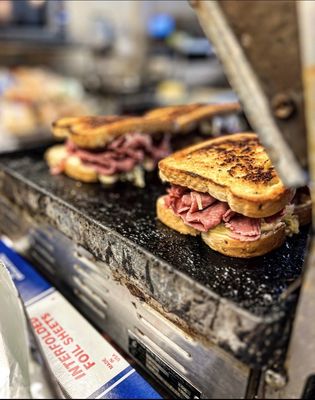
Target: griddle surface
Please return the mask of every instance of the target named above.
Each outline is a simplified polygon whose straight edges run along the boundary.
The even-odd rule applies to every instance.
[[[100,225],[112,229],[166,262],[174,269],[180,271],[202,285],[207,287],[220,296],[231,300],[240,306],[257,315],[265,315],[281,301],[280,296],[296,278],[300,275],[303,265],[309,227],[303,228],[300,234],[288,239],[286,243],[279,249],[265,256],[247,260],[226,257],[212,250],[198,238],[188,237],[178,234],[157,221],[155,213],[155,202],[158,197],[165,192],[165,188],[154,174],[147,178],[147,187],[143,189],[138,189],[129,184],[118,184],[113,188],[109,189],[97,184],[82,184],[63,176],[50,176],[48,169],[42,157],[42,152],[34,152],[1,157],[0,162],[7,171],[25,182],[34,185],[59,199],[74,209],[92,219]]]

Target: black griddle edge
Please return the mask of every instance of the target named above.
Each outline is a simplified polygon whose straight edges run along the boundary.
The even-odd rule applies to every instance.
[[[204,341],[214,343],[251,367],[271,366],[275,368],[283,362],[298,293],[287,291],[300,275],[303,265],[307,246],[308,228],[303,228],[300,234],[288,239],[286,244],[279,249],[265,256],[249,260],[236,259],[223,256],[211,250],[198,239],[177,234],[155,219],[155,199],[166,190],[154,174],[148,176],[146,189],[138,189],[128,184],[120,184],[110,189],[94,184],[81,184],[63,176],[51,177],[43,158],[42,151],[33,151],[0,157],[0,195],[33,220],[53,226],[107,264],[116,273],[119,280],[135,295],[160,306],[160,311],[168,318],[175,321],[185,330]]]

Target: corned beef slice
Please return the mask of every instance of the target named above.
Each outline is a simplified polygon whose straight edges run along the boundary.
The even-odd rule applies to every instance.
[[[232,218],[237,214],[236,212],[230,209],[228,209],[226,213],[223,216],[223,221],[225,222],[229,222],[231,219]]]
[[[168,191],[168,195],[165,201],[166,206],[172,209],[176,215],[182,218],[185,223],[200,231],[205,232],[219,225],[222,221],[225,222],[225,226],[231,230],[231,237],[243,241],[253,241],[259,239],[261,235],[260,225],[262,220],[243,216],[233,211],[229,208],[227,203],[216,200],[211,195],[194,191],[178,186],[173,185]]]
[[[83,163],[96,169],[100,174],[107,175],[113,175],[118,173],[129,172],[137,165],[144,161],[145,157],[151,159],[155,164],[162,158],[166,157],[170,152],[169,138],[165,135],[163,139],[158,145],[154,143],[151,136],[138,133],[131,134],[126,134],[115,139],[111,142],[103,149],[99,151],[91,151],[78,148],[74,143],[69,140],[67,143],[67,149],[69,154],[77,156]]]
[[[208,207],[200,211],[195,212],[191,213],[189,212],[185,215],[181,215],[186,223],[199,230],[206,232],[220,224],[224,215],[228,209],[227,203],[216,201],[215,203]]]
[[[260,238],[261,234],[260,223],[260,219],[251,218],[239,215],[236,215],[227,223],[224,225],[232,231],[231,237],[241,240],[245,236],[252,240],[256,240]]]

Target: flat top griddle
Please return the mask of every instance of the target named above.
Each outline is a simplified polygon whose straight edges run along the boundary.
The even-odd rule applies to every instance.
[[[62,175],[52,177],[43,159],[42,152],[32,152],[0,157],[3,167],[24,181],[35,185],[91,219],[98,224],[116,232],[146,250],[154,256],[168,263],[174,270],[178,270],[202,285],[210,289],[221,297],[231,300],[255,315],[263,315],[270,312],[270,308],[279,301],[281,295],[296,278],[300,275],[303,265],[309,227],[302,228],[300,234],[288,239],[281,248],[261,257],[257,257],[249,260],[226,257],[212,250],[198,238],[191,237],[178,234],[165,226],[156,219],[155,202],[158,197],[165,192],[165,187],[154,173],[147,177],[147,185],[145,189],[138,189],[129,184],[118,184],[112,188],[105,188],[98,184],[81,184]]]
[[[248,260],[226,257],[212,250],[198,238],[181,235],[166,227],[156,219],[155,206],[156,199],[165,192],[166,187],[161,183],[155,173],[148,174],[146,189],[139,189],[129,184],[118,184],[110,189],[97,184],[82,184],[64,176],[51,176],[43,157],[43,150],[39,150],[0,156],[0,199],[8,199],[11,208],[16,207],[35,221],[52,225],[75,242],[84,247],[119,275],[118,280],[128,288],[132,294],[151,302],[154,307],[158,304],[159,310],[167,317],[192,334],[218,345],[248,365],[257,366],[278,365],[283,362],[293,314],[298,294],[296,290],[286,290],[300,275],[303,267],[308,241],[309,227],[302,228],[300,233],[288,239],[282,247],[264,256]]]

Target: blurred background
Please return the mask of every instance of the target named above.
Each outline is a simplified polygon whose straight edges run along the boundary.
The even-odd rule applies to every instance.
[[[203,34],[194,12],[186,0],[164,1],[137,0],[127,1],[23,0],[0,0],[0,129],[6,138],[6,146],[17,139],[27,141],[31,135],[44,135],[52,121],[61,116],[70,115],[124,113],[139,114],[154,106],[194,102],[216,102],[234,100],[235,96],[229,87],[213,49]]]

